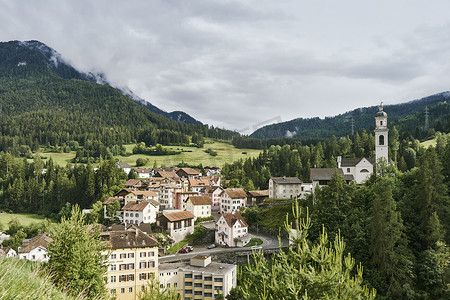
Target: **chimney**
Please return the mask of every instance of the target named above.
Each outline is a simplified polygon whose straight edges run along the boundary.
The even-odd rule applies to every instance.
[[[337,162],[338,168],[339,170],[341,168],[342,156],[338,156],[337,158]]]

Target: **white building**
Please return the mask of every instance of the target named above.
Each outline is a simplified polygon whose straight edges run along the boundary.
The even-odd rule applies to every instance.
[[[223,190],[221,187],[217,187],[216,186],[212,187],[208,187],[201,190],[201,195],[207,196],[211,198],[212,202],[212,206],[211,209],[215,211],[218,211],[220,208],[220,196]]]
[[[156,216],[159,211],[159,202],[152,200],[144,201],[138,200],[136,201],[131,201],[126,204],[122,209],[123,213],[123,221],[126,225],[130,224],[134,224],[138,225],[141,223],[156,223]]]
[[[9,247],[0,247],[0,257],[4,256],[7,257],[16,257],[17,255],[17,253],[13,248]]]
[[[18,249],[20,259],[27,259],[31,261],[48,262],[49,258],[47,249],[49,244],[54,240],[46,233],[42,233],[35,237],[34,237],[28,241],[23,243]]]
[[[220,195],[220,212],[221,214],[226,213],[230,213],[239,212],[239,211],[241,207],[245,207],[246,200],[247,198],[247,194],[243,188],[229,188],[224,190],[223,190]]]
[[[211,217],[211,210],[212,202],[210,197],[208,196],[191,196],[187,199],[186,204],[186,210],[191,212],[195,215],[194,221],[198,218],[204,218]]]
[[[117,164],[119,168],[120,168],[127,174],[129,174],[131,170],[131,166],[128,163],[120,162]]]
[[[250,237],[248,235],[248,225],[243,218],[239,212],[233,213],[223,213],[216,223],[216,229],[215,240],[217,244],[222,245],[226,245],[230,247],[242,247],[250,241]]]
[[[213,300],[219,293],[225,297],[229,294],[230,290],[236,286],[237,280],[237,265],[213,262],[210,256],[196,256],[190,259],[190,263],[185,262],[161,264],[159,266],[159,274],[160,288],[164,288],[177,290],[184,300],[189,300],[198,299]]]
[[[107,262],[106,287],[110,295],[114,297],[118,300],[138,299],[138,295],[148,287],[148,282],[157,277],[158,265],[158,243],[156,239],[134,226],[128,226],[125,230],[111,231],[105,231],[100,233],[101,239],[105,242],[107,249],[102,255],[108,255]]]
[[[269,179],[269,198],[276,199],[281,199],[294,198],[301,195],[302,189],[302,181],[296,177],[273,177]]]

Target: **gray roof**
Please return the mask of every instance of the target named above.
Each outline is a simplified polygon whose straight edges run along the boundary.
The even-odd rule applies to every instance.
[[[342,158],[341,165],[341,167],[353,167],[357,165],[363,158]],[[375,159],[374,158],[365,158],[373,165],[375,161]]]
[[[354,180],[354,179],[353,175],[344,175],[342,169],[332,168],[310,168],[310,176],[311,180],[316,180],[314,181],[321,180],[330,180],[336,171],[339,175],[343,177],[344,180]]]
[[[277,183],[278,184],[301,184],[302,182],[301,180],[296,177],[272,177],[273,182]]]
[[[211,262],[210,264],[205,267],[195,266],[190,265],[189,263],[185,263],[181,262],[182,263],[163,263],[159,264],[158,269],[160,271],[177,270],[181,269],[186,272],[192,271],[195,272],[203,272],[207,275],[212,274],[223,275],[227,273],[236,267],[235,265],[215,262]]]

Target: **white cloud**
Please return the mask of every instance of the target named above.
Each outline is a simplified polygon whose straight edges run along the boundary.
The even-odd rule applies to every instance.
[[[357,107],[377,104],[382,100],[388,103],[397,103],[448,90],[447,74],[450,70],[450,62],[445,58],[450,49],[448,12],[450,5],[448,1],[436,1],[431,5],[422,1],[386,1],[367,2],[354,0],[336,1],[273,1],[263,0],[241,1],[212,0],[174,1],[120,1],[0,0],[0,40],[40,40],[56,50],[77,67],[85,71],[104,72],[113,84],[130,87],[134,92],[164,110],[183,110],[203,122],[232,129],[249,128],[266,120],[287,120],[298,117],[331,116]]]

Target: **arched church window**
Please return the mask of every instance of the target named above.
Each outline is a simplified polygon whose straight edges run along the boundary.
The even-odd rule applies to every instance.
[[[384,135],[380,135],[379,138],[379,145],[384,145],[385,141],[384,139]]]

